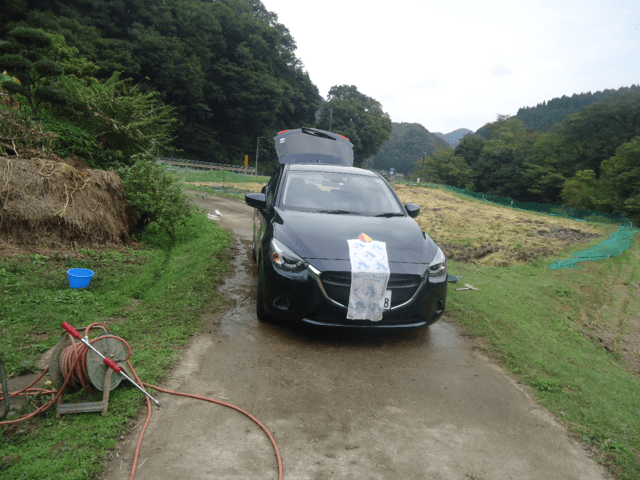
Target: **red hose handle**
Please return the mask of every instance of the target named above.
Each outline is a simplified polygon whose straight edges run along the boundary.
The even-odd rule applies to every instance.
[[[122,368],[117,365],[112,359],[108,358],[104,358],[104,363],[110,367],[110,368],[119,373],[122,371]]]
[[[65,322],[61,325],[63,329],[64,329],[70,334],[77,339],[81,339],[82,338],[78,331],[74,328],[67,322]]]

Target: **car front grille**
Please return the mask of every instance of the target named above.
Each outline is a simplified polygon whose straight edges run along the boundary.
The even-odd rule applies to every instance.
[[[410,300],[420,285],[422,280],[421,276],[408,274],[391,274],[387,284],[387,289],[392,291],[391,301],[391,308]],[[320,278],[324,288],[329,297],[346,307],[348,306],[351,283],[351,272],[323,272]]]

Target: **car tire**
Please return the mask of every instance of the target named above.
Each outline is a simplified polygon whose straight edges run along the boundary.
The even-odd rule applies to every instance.
[[[259,271],[258,278],[257,299],[256,312],[258,320],[262,322],[271,322],[272,318],[266,311],[264,307],[263,284],[264,286],[264,273],[262,265],[260,261],[258,261],[258,269]]]

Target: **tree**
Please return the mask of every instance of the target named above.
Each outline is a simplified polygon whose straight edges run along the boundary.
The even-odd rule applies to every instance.
[[[461,156],[471,168],[475,170],[481,153],[486,141],[481,135],[466,135],[461,139],[460,143],[456,146],[454,151],[456,156]]]
[[[356,86],[341,85],[332,87],[327,97],[328,101],[323,107],[321,117],[318,123],[318,129],[330,130],[348,137],[354,145],[354,165],[359,166],[369,157],[375,154],[379,148],[389,137],[392,130],[392,123],[388,114],[383,111],[380,102],[359,92]]]
[[[614,156],[604,161],[601,167],[602,173],[599,186],[599,192],[602,198],[601,202],[614,213],[625,215],[633,220],[635,224],[640,224],[640,136],[634,138],[629,142],[618,147]]]
[[[569,115],[559,127],[559,131],[567,144],[572,150],[572,157],[570,161],[574,166],[575,170],[593,170],[599,178],[601,163],[615,154],[616,148],[640,134],[640,92],[633,90],[621,90],[610,95],[606,100],[592,104],[584,108],[578,113]]]
[[[260,0],[188,0],[140,1],[68,0],[63,2],[44,0],[25,0],[27,23],[64,35],[69,46],[77,49],[100,69],[94,76],[107,81],[114,72],[121,72],[121,78],[130,78],[144,91],[158,91],[160,100],[174,107],[178,122],[174,146],[183,150],[181,156],[214,162],[240,163],[246,153],[255,151],[256,136],[271,138],[279,130],[314,124],[321,97],[295,54],[296,44],[288,29],[277,21],[277,15],[267,10]]]
[[[474,175],[472,170],[466,163],[464,158],[455,155],[453,149],[443,149],[437,151],[430,157],[426,159],[424,169],[417,168],[416,176],[422,178],[428,182],[436,183],[472,190],[474,187]]]
[[[540,135],[533,144],[525,161],[525,177],[529,186],[528,191],[531,200],[541,203],[557,204],[562,202],[561,192],[564,181],[576,173],[571,162],[571,150],[559,133],[552,131]]]
[[[510,197],[522,201],[526,201],[528,184],[525,178],[525,160],[530,153],[531,148],[540,133],[526,128],[521,120],[504,116],[499,116],[497,121],[486,126],[490,136],[490,140],[485,141],[477,161],[472,168],[476,177],[477,189],[482,192],[494,195]]]
[[[583,170],[576,172],[575,176],[565,181],[562,190],[562,197],[565,204],[571,207],[579,209],[595,209],[597,202],[596,198],[597,186],[596,173],[592,170]]]
[[[44,32],[37,29],[20,27],[12,30],[8,36],[9,40],[0,43],[0,63],[9,74],[17,78],[20,82],[6,81],[2,82],[2,88],[12,95],[20,95],[25,99],[33,115],[37,117],[39,108],[44,102],[64,103],[64,95],[62,90],[58,88],[55,82],[64,72],[63,68],[49,57],[49,50],[53,43],[53,39]]]

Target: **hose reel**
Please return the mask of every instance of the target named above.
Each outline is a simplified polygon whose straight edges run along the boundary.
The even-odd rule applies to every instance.
[[[65,332],[54,348],[49,369],[50,378],[54,387],[59,390],[64,387],[63,393],[58,397],[56,413],[56,417],[68,413],[93,412],[99,411],[105,414],[108,408],[109,392],[117,387],[123,379],[122,375],[114,374],[99,355],[82,343],[74,341]],[[104,325],[90,325],[89,330],[98,329],[103,331],[90,340],[91,345],[105,357],[110,359],[127,372],[126,361],[130,354],[128,346],[120,339],[111,334]],[[73,394],[83,388],[87,388],[90,384],[103,393],[103,401],[64,404],[64,394]],[[65,381],[68,375],[72,376],[65,386]],[[80,332],[87,329],[80,327]]]

